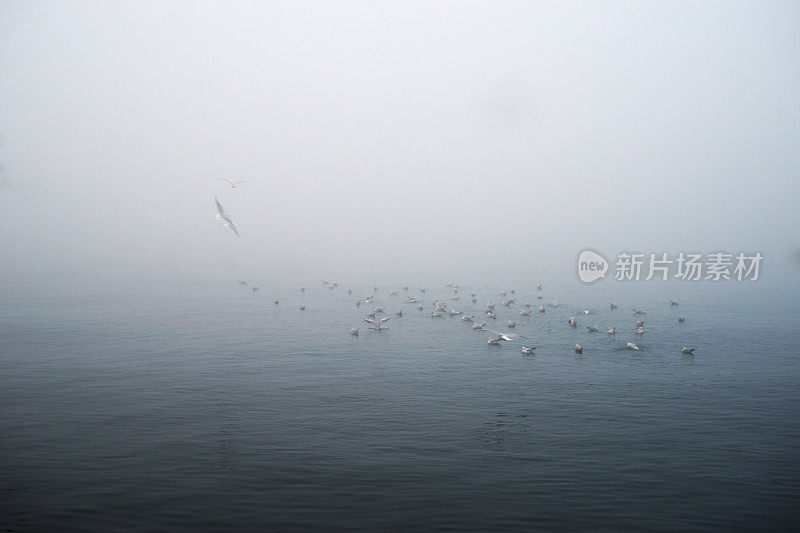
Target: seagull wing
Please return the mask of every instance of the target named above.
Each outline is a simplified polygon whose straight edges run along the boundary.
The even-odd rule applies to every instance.
[[[237,185],[241,183],[246,183],[249,181],[245,180],[240,180],[235,182],[235,185]]]
[[[228,183],[233,187],[235,186],[235,184],[229,180],[224,178],[221,178],[222,181],[226,181]]]
[[[216,197],[215,196],[215,201],[218,212],[220,218],[226,218],[226,215],[224,209]]]

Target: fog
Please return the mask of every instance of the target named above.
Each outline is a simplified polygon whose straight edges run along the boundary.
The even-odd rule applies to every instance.
[[[765,272],[797,275],[800,165],[800,4],[792,2],[60,2],[7,1],[0,4],[0,271],[7,280],[45,272],[166,275],[307,277],[428,275],[450,281],[466,274],[562,272],[572,276],[575,256],[586,246],[606,252],[763,252]],[[240,229],[241,239],[214,219],[216,195]],[[249,180],[234,190],[220,178]]]

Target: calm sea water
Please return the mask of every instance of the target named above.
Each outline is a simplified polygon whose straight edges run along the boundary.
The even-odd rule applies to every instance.
[[[74,529],[83,531],[281,529],[609,529],[796,528],[800,523],[800,366],[797,334],[798,295],[757,284],[624,284],[608,281],[592,287],[569,284],[543,287],[546,314],[537,313],[535,281],[516,287],[516,304],[508,310],[500,305],[499,287],[462,286],[457,303],[441,282],[427,281],[428,295],[418,293],[419,283],[395,297],[381,284],[375,299],[392,317],[385,332],[370,332],[362,320],[370,305],[356,308],[355,299],[373,293],[372,283],[352,284],[355,294],[306,281],[307,294],[297,291],[300,282],[262,283],[256,293],[230,279],[198,282],[124,281],[94,285],[33,284],[1,287],[0,316],[0,520],[5,531]],[[521,338],[498,349],[456,317],[430,317],[434,297],[480,316],[484,302],[498,303],[496,330],[512,319]],[[406,294],[414,294],[426,305],[423,312],[404,302]],[[525,300],[534,305],[531,318],[518,316]],[[522,356],[521,345],[536,345],[536,356]],[[637,318],[645,320],[645,335],[632,331]],[[694,357],[680,354],[683,345],[697,348]],[[647,315],[634,316],[632,307],[648,307]],[[642,348],[637,353],[624,348],[631,340]],[[568,317],[576,316],[578,329],[568,328]],[[596,323],[601,331],[589,333],[584,325]],[[575,343],[584,345],[583,356],[573,353]],[[360,327],[361,336],[351,337],[349,328]],[[474,290],[479,304],[468,303]],[[680,307],[667,302],[678,295]],[[561,306],[548,306],[555,295]]]

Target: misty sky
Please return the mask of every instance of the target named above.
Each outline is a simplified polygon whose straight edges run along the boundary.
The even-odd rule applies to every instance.
[[[286,275],[308,272],[430,271],[454,280],[464,268],[569,267],[580,248],[666,252],[763,251],[766,265],[792,261],[800,246],[800,2],[47,2],[5,1],[0,4],[0,271],[18,274],[40,270],[142,269],[215,274],[246,270]],[[241,240],[214,219],[216,195],[239,226]],[[250,180],[234,191],[222,178]]]

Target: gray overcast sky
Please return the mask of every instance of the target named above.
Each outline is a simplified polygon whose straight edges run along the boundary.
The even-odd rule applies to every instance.
[[[800,220],[800,2],[46,2],[6,1],[0,4],[0,166],[0,269],[10,274],[49,269],[135,268],[210,273],[249,269],[286,276],[300,272],[403,271],[455,272],[525,264],[559,268],[587,246],[608,252],[761,251],[786,264],[797,255]],[[241,228],[241,240],[213,220],[215,195]],[[235,191],[219,180],[223,177],[250,180]]]

